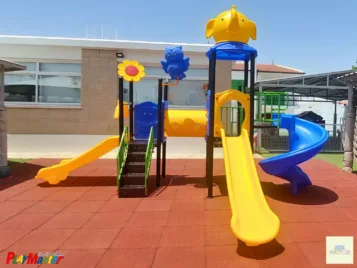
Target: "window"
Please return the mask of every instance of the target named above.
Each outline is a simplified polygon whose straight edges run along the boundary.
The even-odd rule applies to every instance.
[[[81,84],[80,77],[72,76],[61,76],[40,75],[38,78],[38,98],[39,102],[54,103],[80,103],[80,94]]]
[[[36,75],[29,75],[25,74],[21,75],[13,74],[5,74],[5,101],[18,102],[35,102],[36,82]]]
[[[26,70],[5,74],[5,101],[14,103],[33,103],[44,104],[48,103],[55,104],[80,104],[81,100],[81,64],[73,63],[55,63],[33,62],[18,62],[21,64],[26,66]]]
[[[187,77],[184,80],[180,81],[178,85],[168,87],[168,104],[173,106],[196,107],[205,107],[206,99],[206,86],[208,78],[208,68],[191,68],[185,73]],[[158,87],[158,79],[163,77],[164,81],[168,76],[161,67],[155,67],[145,66],[145,70],[146,76],[140,82],[134,83],[134,104],[139,104],[146,101],[157,103],[158,95],[157,91]],[[129,102],[129,83],[124,80],[124,101]],[[169,79],[169,84],[174,84],[177,82]]]
[[[206,80],[181,80],[178,85],[174,86],[169,86],[168,91],[168,104],[178,106],[205,106],[206,101],[206,97],[204,87],[207,82]],[[170,83],[174,83],[174,81],[170,81]]]
[[[134,104],[139,104],[143,102],[150,101],[156,103],[157,103],[158,95],[157,91],[158,87],[158,81],[157,79],[149,78],[145,78],[140,81],[135,83],[134,84]],[[124,101],[128,102],[129,100],[129,83],[125,81],[124,82]]]

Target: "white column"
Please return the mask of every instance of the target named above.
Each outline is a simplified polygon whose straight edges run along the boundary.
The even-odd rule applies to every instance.
[[[344,166],[343,170],[348,172],[352,172],[353,168],[353,148],[354,120],[355,120],[353,104],[353,87],[352,83],[348,85],[348,103],[345,124],[344,145],[344,161],[343,159]]]
[[[5,84],[4,75],[4,67],[2,64],[0,67],[0,177],[4,177],[9,175],[9,171],[7,167],[8,163],[7,158],[7,134],[6,113],[6,108],[4,105]]]

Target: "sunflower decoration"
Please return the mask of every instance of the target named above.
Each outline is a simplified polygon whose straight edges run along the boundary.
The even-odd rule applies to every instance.
[[[129,82],[139,82],[144,76],[145,78],[145,70],[143,65],[139,64],[139,62],[135,61],[124,60],[122,63],[118,64],[118,72],[119,76],[125,78],[123,79]]]

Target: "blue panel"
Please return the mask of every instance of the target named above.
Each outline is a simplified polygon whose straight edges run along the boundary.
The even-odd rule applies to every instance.
[[[157,136],[157,129],[158,121],[157,123],[158,113],[158,106],[156,103],[150,102],[144,102],[137,105],[135,105],[134,114],[134,126],[135,138],[138,139],[148,139],[149,137],[151,127],[154,126],[154,133],[155,139]]]
[[[272,121],[273,119],[272,124],[274,126],[279,126],[279,114],[277,113],[272,113]]]
[[[157,139],[158,123],[158,104],[151,102],[145,102],[139,104],[135,106],[134,113],[134,135],[136,139],[148,139],[150,134],[150,130],[153,125],[154,127],[154,138]],[[162,101],[162,121],[164,124],[164,110],[167,109],[168,105],[167,101]],[[162,128],[162,137],[163,137],[162,141],[164,141],[164,128]]]
[[[250,60],[252,56],[257,57],[257,50],[250,46],[246,44],[237,42],[223,42],[215,44],[213,47],[212,46],[206,54],[206,56],[210,59],[211,59],[212,51],[216,51],[216,59],[219,60],[232,60],[241,61]]]

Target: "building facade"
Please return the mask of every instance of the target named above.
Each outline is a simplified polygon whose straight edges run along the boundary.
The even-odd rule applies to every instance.
[[[169,87],[169,106],[181,109],[204,109],[206,98],[204,89],[208,79],[208,60],[205,55],[210,46],[205,44],[176,44],[153,42],[145,42],[57,38],[0,36],[0,57],[22,64],[27,67],[25,71],[13,72],[5,76],[5,104],[7,108],[8,133],[17,134],[118,134],[118,121],[113,118],[118,95],[118,83],[117,64],[124,60],[137,60],[145,67],[146,77],[134,85],[134,104],[149,101],[157,102],[157,95],[158,79],[167,77],[159,63],[164,57],[164,48],[173,46],[182,45],[185,55],[190,57],[190,69],[186,72],[187,78],[177,85]],[[231,62],[217,62],[216,92],[231,88]],[[125,99],[128,99],[128,84],[124,83]]]
[[[256,64],[256,82],[274,79],[284,78],[302,75],[306,74],[303,71],[283,66],[271,64]],[[243,86],[244,74],[244,64],[240,63],[232,63],[232,84],[233,88],[237,88],[239,86]],[[248,79],[249,82],[249,76]]]

